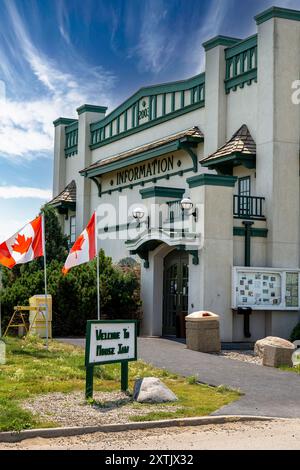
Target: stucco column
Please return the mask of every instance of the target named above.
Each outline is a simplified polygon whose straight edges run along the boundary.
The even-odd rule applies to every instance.
[[[191,198],[195,205],[202,206],[202,219],[199,226],[201,238],[199,257],[199,265],[190,271],[189,283],[190,287],[190,297],[189,302],[198,307],[193,310],[208,310],[220,315],[220,321],[221,339],[228,342],[232,341],[233,327],[231,304],[231,287],[233,256],[233,193],[236,177],[204,174],[187,179],[191,193]]]
[[[218,36],[202,44],[206,52],[205,79],[205,128],[204,155],[207,156],[214,152],[226,142],[226,130],[227,100],[225,90],[224,82],[226,74],[225,48],[234,45],[239,39],[222,36]]]
[[[91,182],[89,178],[84,177],[79,174],[79,171],[91,164],[90,136],[90,123],[103,119],[107,108],[102,106],[89,105],[85,104],[77,109],[78,115],[78,149],[76,175],[76,234],[79,235],[87,223],[91,214],[90,199],[91,201]]]
[[[65,127],[69,124],[75,121],[75,119],[65,118],[60,117],[53,122],[55,130],[54,131],[54,147],[53,184],[53,197],[57,196],[66,186],[66,168],[65,145]]]
[[[257,194],[266,196],[266,211],[268,230],[268,236],[267,261],[268,265],[276,267],[299,267],[299,149],[300,105],[292,104],[292,81],[299,79],[300,61],[300,55],[296,45],[300,43],[300,22],[274,17],[258,25],[258,107],[256,184]]]
[[[299,79],[300,61],[300,54],[297,46],[300,42],[300,22],[295,19],[286,19],[277,17],[280,9],[274,8],[271,15],[260,14],[256,18],[258,25],[258,106],[256,184],[257,194],[265,196],[268,233],[267,244],[267,266],[294,268],[299,268],[299,148],[300,106],[292,103],[292,82]],[[288,337],[299,316],[297,312],[273,312],[268,313],[267,329],[266,334],[284,337]]]

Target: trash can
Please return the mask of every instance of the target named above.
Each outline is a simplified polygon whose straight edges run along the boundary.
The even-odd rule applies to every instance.
[[[211,312],[203,311],[195,312],[186,316],[186,342],[187,348],[196,351],[208,353],[211,352],[219,352],[221,349],[220,335],[219,320],[219,316]]]
[[[29,299],[29,303],[30,307],[43,307],[48,306],[48,309],[39,311],[37,310],[31,310],[29,315],[30,331],[31,334],[35,334],[43,339],[47,337],[46,331],[47,333],[46,326],[46,316],[48,312],[48,337],[51,338],[52,336],[52,296],[47,294],[47,305],[45,301],[46,300],[45,295],[41,294],[42,295],[37,295],[33,296]]]

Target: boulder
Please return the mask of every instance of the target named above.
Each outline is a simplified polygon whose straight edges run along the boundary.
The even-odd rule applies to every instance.
[[[264,354],[264,349],[266,345],[275,346],[273,347],[292,349],[291,353],[292,353],[294,349],[294,344],[284,339],[277,337],[267,336],[269,337],[264,338],[260,340],[256,341],[255,345],[254,350],[255,355],[261,357],[259,358],[263,358]]]
[[[280,347],[268,344],[266,344],[264,348],[263,359],[263,365],[266,366],[272,367],[287,366],[292,367],[293,363],[292,359],[293,349],[284,347]]]
[[[179,400],[174,393],[159,379],[154,377],[147,377],[145,378],[136,380],[135,383],[133,395],[134,400],[141,403],[156,403],[171,402]]]

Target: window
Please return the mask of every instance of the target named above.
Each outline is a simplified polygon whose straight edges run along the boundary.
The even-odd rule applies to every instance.
[[[250,176],[245,177],[239,178],[238,183],[238,192],[240,196],[250,196],[251,194],[251,181]]]
[[[246,177],[239,178],[238,183],[238,191],[239,197],[238,199],[239,215],[243,216],[247,216],[250,215],[250,201],[249,197],[251,193],[250,176]]]
[[[76,238],[76,218],[75,216],[71,216],[70,219],[70,243],[73,244],[75,242]]]

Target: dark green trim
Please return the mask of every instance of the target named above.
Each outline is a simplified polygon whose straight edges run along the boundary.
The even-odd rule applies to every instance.
[[[78,108],[76,110],[78,114],[79,115],[86,112],[103,113],[105,114],[106,110],[107,112],[107,107],[88,104],[84,104]]]
[[[218,175],[208,174],[203,174],[188,178],[187,177],[187,182],[190,188],[207,185],[214,186],[234,187],[237,180],[237,177],[229,176]]]
[[[226,49],[225,52],[225,59],[229,59],[243,52],[247,51],[247,50],[257,46],[257,34],[255,34]]]
[[[244,221],[243,224],[245,228],[245,238],[244,257],[244,265],[248,267],[251,265],[251,228],[254,223],[255,222],[248,221]]]
[[[174,91],[180,91],[184,89],[188,89],[198,85],[204,85],[205,81],[205,73],[202,73],[185,80],[184,80],[167,83],[145,87],[141,88],[102,120],[91,124],[91,131],[96,130],[104,125],[106,125],[112,120],[129,108],[134,105],[137,101],[146,96],[152,96],[165,93],[170,93]]]
[[[227,168],[229,167],[233,167],[242,165],[249,169],[254,169],[256,166],[256,155],[244,155],[241,153],[234,153],[234,154],[202,162],[200,161],[201,165],[210,169],[218,169],[216,170],[222,169],[223,166]]]
[[[185,193],[185,189],[168,187],[158,186],[155,186],[143,189],[142,188],[139,192],[141,195],[143,200],[144,199],[155,197],[167,197],[172,198],[181,199],[184,193]]]
[[[252,226],[251,231],[251,235],[252,237],[256,237],[267,238],[268,230],[269,229],[263,228],[253,228]],[[243,227],[233,227],[233,235],[236,236],[245,236],[245,228]]]
[[[91,150],[104,146],[113,142],[124,138],[133,134],[144,130],[167,121],[176,118],[180,116],[198,109],[204,107],[204,100],[197,103],[189,105],[181,109],[178,109],[171,113],[166,114],[155,119],[150,120],[136,127],[131,128],[121,132],[100,142],[89,145]],[[96,129],[92,129],[93,133]]]
[[[98,197],[101,197],[102,191],[102,186],[101,182],[97,179],[98,178],[94,176],[90,176],[90,179],[96,184],[98,191]]]
[[[298,21],[300,21],[300,11],[298,10],[289,9],[277,7],[272,7],[259,14],[254,17],[255,20],[257,25],[259,25],[268,20],[274,18],[280,18]]]
[[[68,125],[75,122],[76,121],[77,123],[77,120],[75,119],[60,117],[59,118],[53,121],[54,128],[60,125]]]
[[[142,162],[142,161],[149,160],[156,157],[162,156],[168,153],[183,149],[186,150],[190,147],[195,147],[198,143],[203,142],[203,138],[198,138],[189,138],[188,140],[185,138],[179,139],[175,141],[147,151],[116,161],[100,167],[83,170],[82,169],[79,173],[89,177],[103,174],[107,173]],[[195,166],[194,157],[192,157],[194,166]],[[189,153],[190,157],[191,155],[190,151]]]
[[[254,68],[250,70],[239,74],[234,77],[225,80],[225,90],[227,94],[231,90],[236,91],[238,85],[241,89],[246,82],[249,86],[253,81],[257,81],[257,68]]]
[[[70,124],[65,127],[65,132],[66,134],[70,132],[75,131],[77,130],[78,132],[78,120],[77,120],[75,121],[74,121]]]
[[[229,47],[241,41],[241,39],[219,35],[218,35],[207,41],[202,44],[203,47],[206,52],[218,46],[222,46]]]

